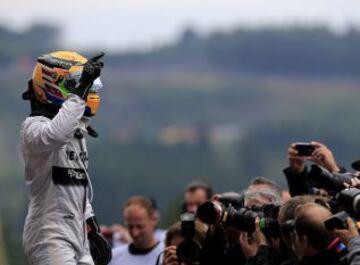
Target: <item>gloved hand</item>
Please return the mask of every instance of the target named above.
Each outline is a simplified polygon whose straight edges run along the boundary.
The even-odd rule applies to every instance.
[[[100,232],[100,229],[97,222],[95,216],[91,217],[86,220],[88,233],[88,237],[90,248],[90,252],[92,257],[95,264],[96,265],[108,265],[111,260],[112,256],[111,247],[110,245]]]
[[[93,84],[94,80],[96,79],[100,76],[102,67],[105,65],[102,61],[97,61],[101,58],[106,54],[102,51],[101,53],[89,59],[84,65],[81,77],[80,78],[79,83],[71,93],[76,94],[85,100],[86,100],[89,90]]]

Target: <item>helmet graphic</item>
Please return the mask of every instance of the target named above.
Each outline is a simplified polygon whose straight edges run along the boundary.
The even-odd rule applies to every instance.
[[[42,103],[50,104],[59,108],[60,108],[62,104],[68,97],[71,92],[77,85],[79,83],[83,68],[83,66],[87,61],[87,59],[78,53],[69,51],[58,51],[38,57],[32,76],[32,86],[34,95],[36,100]],[[97,92],[103,87],[99,77],[97,78],[90,89],[86,101],[86,108],[84,114],[86,116],[94,116],[96,113],[100,102],[100,98]]]

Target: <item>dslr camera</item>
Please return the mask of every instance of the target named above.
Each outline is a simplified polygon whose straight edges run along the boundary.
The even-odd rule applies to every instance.
[[[181,235],[185,240],[177,246],[177,256],[180,263],[183,262],[187,264],[200,264],[201,254],[202,249],[200,244],[194,241],[195,231],[195,214],[186,212],[180,215],[181,227]]]
[[[348,217],[352,217],[356,220],[359,220],[360,214],[360,189],[354,188],[348,188],[341,191],[335,194],[334,198],[329,202],[332,212],[336,213],[324,222],[325,227],[330,231],[337,229],[348,229],[346,221]]]
[[[213,202],[207,201],[198,207],[197,213],[197,217],[202,221],[207,224],[221,224],[225,226],[230,226],[242,231],[245,231],[251,233],[255,231],[255,220],[258,216],[260,219],[260,223],[259,223],[261,231],[269,238],[279,237],[279,226],[277,221],[277,217],[279,210],[279,206],[270,204],[258,207],[254,207],[250,208],[243,207],[236,209],[231,204],[227,206],[219,202]]]

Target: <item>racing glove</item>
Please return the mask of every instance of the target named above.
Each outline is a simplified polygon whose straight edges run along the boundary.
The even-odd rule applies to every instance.
[[[86,220],[87,227],[88,241],[89,239],[90,251],[91,255],[95,264],[96,265],[108,265],[112,257],[111,247],[107,240],[104,238],[100,232],[100,229],[94,215]]]
[[[102,51],[101,53],[91,58],[84,64],[82,74],[79,81],[78,85],[71,91],[72,93],[77,95],[86,100],[89,90],[92,86],[95,79],[99,77],[101,73],[101,69],[103,68],[104,64],[102,61],[97,61],[101,58],[106,54]]]

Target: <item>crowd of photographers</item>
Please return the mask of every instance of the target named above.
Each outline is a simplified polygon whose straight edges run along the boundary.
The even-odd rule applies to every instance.
[[[309,143],[294,143],[289,146],[288,153],[289,166],[283,170],[288,184],[288,190],[282,190],[274,181],[261,177],[255,178],[245,190],[239,193],[231,192],[216,195],[207,184],[199,182],[192,183],[187,187],[179,221],[164,231],[156,229],[159,216],[155,203],[149,198],[139,196],[131,197],[124,207],[124,218],[127,228],[119,226],[112,228],[109,239],[113,245],[113,259],[111,265],[155,264],[170,265],[206,265],[219,264],[223,265],[298,264],[352,264],[360,264],[360,240],[357,223],[360,218],[360,181],[358,177],[360,170],[360,163],[356,162],[352,164],[352,172],[338,165],[332,152],[324,144],[317,142]],[[108,230],[102,229],[105,235]]]

